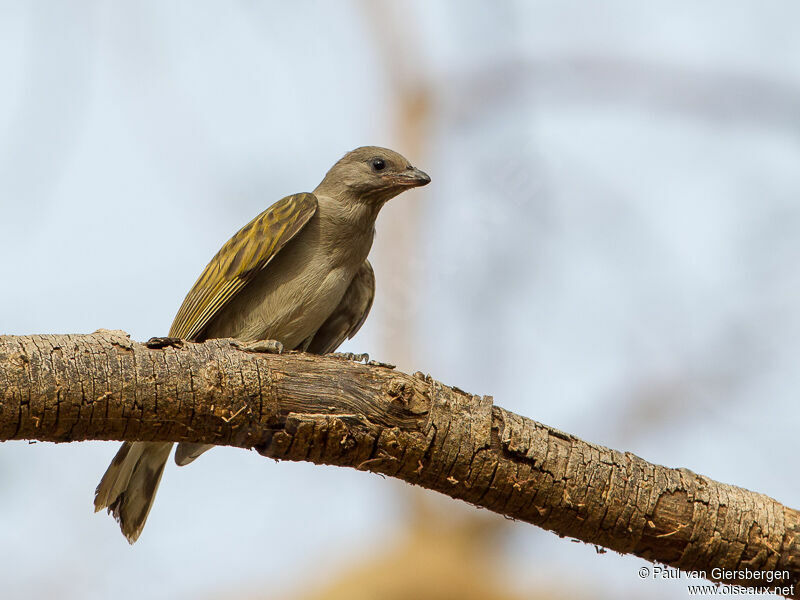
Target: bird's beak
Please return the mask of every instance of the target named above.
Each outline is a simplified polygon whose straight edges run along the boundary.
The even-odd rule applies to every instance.
[[[386,176],[394,183],[408,187],[418,187],[426,185],[432,180],[427,174],[419,169],[413,167],[409,167],[402,172]]]

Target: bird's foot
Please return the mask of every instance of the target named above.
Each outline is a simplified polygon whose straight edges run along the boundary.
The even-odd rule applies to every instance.
[[[369,361],[369,356],[367,353],[363,353],[357,354],[347,352],[349,353],[332,353],[326,356],[348,360],[356,362],[363,362],[365,363]]]
[[[145,346],[152,349],[161,349],[167,347],[174,347],[179,348],[183,346],[184,342],[181,338],[173,337],[152,337],[144,343]]]
[[[243,351],[257,353],[280,354],[284,353],[284,347],[282,343],[276,340],[256,340],[256,341],[244,343],[237,343],[236,346]]]
[[[392,370],[396,368],[396,365],[389,363],[384,362],[375,360],[369,360],[367,363],[368,365],[386,368]]]

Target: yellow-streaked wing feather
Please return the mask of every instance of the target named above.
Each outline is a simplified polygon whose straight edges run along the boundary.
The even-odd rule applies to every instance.
[[[219,251],[205,268],[184,300],[170,328],[169,336],[190,340],[198,338],[214,316],[259,272],[264,269],[285,245],[290,240],[300,231],[314,214],[318,205],[316,197],[310,193],[302,193],[285,197],[260,214],[236,233]]]

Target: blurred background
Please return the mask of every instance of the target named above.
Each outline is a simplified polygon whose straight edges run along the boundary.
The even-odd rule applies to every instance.
[[[0,2],[0,332],[6,334],[90,332],[100,328],[122,328],[139,340],[165,334],[185,294],[211,256],[237,228],[283,195],[312,189],[345,151],[367,143],[392,147],[432,175],[433,184],[392,200],[380,216],[373,254],[378,294],[371,317],[357,337],[343,347],[493,398],[497,404],[596,442],[767,494],[800,508],[797,459],[800,367],[800,4],[787,0],[647,2],[535,1],[297,2]],[[618,556],[364,472],[266,460],[252,452],[218,448],[184,470],[169,465],[144,535],[130,548],[109,516],[92,514],[93,490],[116,449],[117,443],[34,444],[15,442],[0,447],[0,574],[4,599],[61,599],[586,598],[684,598],[686,582],[639,580],[640,559]]]

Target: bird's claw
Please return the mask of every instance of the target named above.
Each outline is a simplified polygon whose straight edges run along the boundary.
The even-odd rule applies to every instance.
[[[365,363],[369,361],[369,356],[367,353],[363,353],[357,354],[348,352],[346,353],[332,353],[327,356],[357,362],[363,362]]]
[[[152,337],[144,343],[145,346],[152,349],[161,349],[167,347],[174,347],[179,348],[183,346],[184,342],[181,338],[173,337]]]
[[[280,354],[284,353],[284,347],[282,343],[276,340],[256,340],[256,341],[245,343],[238,343],[237,347],[244,351],[257,353]]]
[[[369,365],[370,366],[374,366],[386,368],[391,370],[396,368],[396,365],[389,363],[384,362],[375,360],[370,360],[365,363]]]

